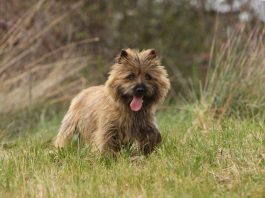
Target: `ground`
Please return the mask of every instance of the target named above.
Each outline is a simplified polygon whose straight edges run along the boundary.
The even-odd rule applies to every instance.
[[[92,153],[89,148],[81,146],[78,150],[78,145],[74,144],[65,150],[58,153],[50,146],[50,140],[57,132],[62,116],[55,117],[48,121],[42,121],[34,131],[34,135],[30,134],[2,143],[0,150],[0,197],[265,197],[265,125],[263,119],[246,119],[226,118],[219,124],[212,123],[208,130],[193,127],[193,118],[189,113],[181,111],[163,111],[158,114],[158,120],[164,141],[157,150],[148,157],[132,157],[129,150],[123,150],[116,158],[102,157]]]

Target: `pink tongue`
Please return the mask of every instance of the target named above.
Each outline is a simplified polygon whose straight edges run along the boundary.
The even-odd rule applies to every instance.
[[[141,99],[144,97],[141,97],[133,96],[133,98],[130,104],[130,107],[132,111],[138,111],[142,108],[142,104],[143,100]]]

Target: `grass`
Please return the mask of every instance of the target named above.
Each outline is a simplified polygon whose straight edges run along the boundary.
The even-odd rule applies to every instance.
[[[213,123],[207,131],[192,127],[193,118],[191,112],[177,111],[161,111],[158,116],[159,125],[163,135],[163,142],[156,152],[147,157],[142,156],[133,161],[129,150],[123,150],[116,159],[99,156],[91,152],[89,148],[83,147],[79,148],[74,144],[65,150],[58,153],[53,151],[49,141],[57,132],[61,116],[55,116],[49,121],[44,120],[35,128],[28,132],[26,136],[15,139],[11,142],[3,143],[0,150],[0,197],[7,197],[265,197],[265,136],[264,132],[265,124],[263,119],[259,120],[227,118],[217,124]]]
[[[12,52],[9,56],[5,56],[0,65],[0,72],[7,74],[0,81],[0,122],[0,139],[7,135],[14,139],[0,142],[0,197],[265,197],[265,120],[264,109],[265,105],[264,82],[265,71],[264,52],[264,29],[253,30],[249,35],[233,33],[221,47],[219,51],[215,51],[217,46],[214,40],[205,82],[201,81],[193,87],[187,87],[186,107],[181,110],[164,110],[158,114],[158,120],[163,138],[163,142],[154,153],[147,157],[142,156],[134,157],[129,149],[122,150],[116,158],[100,156],[90,151],[89,146],[81,147],[75,142],[66,149],[57,153],[51,145],[51,140],[56,135],[63,115],[56,112],[43,109],[39,112],[34,110],[35,101],[51,101],[61,99],[61,93],[66,93],[68,89],[75,90],[76,85],[80,85],[82,80],[70,81],[87,63],[69,52],[70,56],[65,59],[56,56],[51,62],[45,62],[46,58],[59,52],[77,47],[77,42],[57,48],[31,62],[24,62],[25,66],[20,71],[15,70],[17,64],[31,53],[30,44],[38,48],[38,41],[49,29],[41,30],[30,42],[26,39],[35,33],[32,29],[24,30],[30,33],[28,37],[20,38],[18,33],[22,27],[29,25],[39,9],[39,3],[13,26],[14,31],[7,32],[7,37],[3,37],[0,43],[0,57],[7,52]],[[11,113],[11,109],[24,109],[26,113],[21,115],[15,111],[15,118],[10,120],[5,112]],[[42,75],[36,75],[40,68],[53,68]],[[71,68],[74,63],[69,60],[81,61],[76,71]],[[65,77],[70,78],[66,87],[60,85],[63,81],[67,81]],[[55,19],[50,27],[55,26],[61,17]],[[85,42],[97,41],[92,39]]]
[[[20,18],[15,20],[7,31],[0,33],[0,75],[3,74],[0,79],[0,141],[4,136],[9,135],[9,140],[1,141],[0,148],[0,197],[265,197],[265,116],[264,112],[265,104],[265,63],[264,58],[265,50],[264,46],[265,32],[264,28],[253,29],[250,33],[238,32],[232,32],[225,43],[219,44],[219,38],[216,33],[210,55],[210,60],[205,81],[193,82],[191,87],[185,87],[186,107],[181,110],[164,110],[158,114],[158,120],[163,138],[163,142],[154,153],[147,157],[142,156],[134,157],[129,149],[123,150],[116,158],[104,157],[91,152],[89,147],[79,147],[75,142],[63,151],[56,152],[51,145],[51,140],[56,134],[63,115],[41,108],[41,112],[34,111],[35,105],[46,103],[51,104],[67,100],[73,96],[75,92],[82,88],[84,82],[80,73],[91,61],[87,54],[80,53],[80,45],[98,41],[97,37],[74,42],[58,43],[49,50],[43,48],[42,44],[65,18],[78,7],[83,7],[78,3],[62,16],[52,12],[53,4],[41,0]],[[43,17],[40,11],[45,11],[49,17]],[[16,116],[8,118],[7,113],[12,113]],[[18,110],[24,110],[25,114],[19,115]],[[179,74],[174,71],[176,79],[180,79]],[[179,99],[175,96],[172,100]]]
[[[189,102],[190,103],[194,104],[194,108],[197,108],[205,114],[211,114],[210,117],[217,117],[221,119],[227,115],[235,114],[241,117],[245,115],[247,116],[251,115],[264,114],[265,100],[265,85],[263,82],[265,78],[265,63],[264,59],[265,49],[264,45],[265,33],[265,29],[263,28],[255,27],[250,33],[232,32],[228,37],[226,41],[220,45],[218,39],[214,39],[211,52],[211,56],[206,77],[205,82],[194,83],[196,88],[192,85],[190,89]]]

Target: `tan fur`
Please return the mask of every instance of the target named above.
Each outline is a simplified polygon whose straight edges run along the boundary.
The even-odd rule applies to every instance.
[[[58,134],[55,141],[55,146],[60,148],[65,146],[71,139],[75,133],[79,133],[82,140],[86,142],[91,141],[95,147],[102,153],[109,152],[118,152],[122,145],[130,144],[134,142],[138,142],[142,151],[146,154],[152,152],[154,148],[161,140],[161,136],[157,127],[155,117],[156,105],[163,101],[170,87],[170,83],[167,77],[167,73],[163,66],[161,66],[154,50],[144,50],[140,52],[136,50],[128,49],[122,51],[120,55],[116,59],[116,63],[113,65],[108,79],[104,85],[91,87],[82,91],[72,101],[70,107],[63,120]],[[147,91],[143,99],[143,106],[140,111],[135,112],[130,109],[130,102],[134,93],[134,89],[139,83],[145,85]],[[130,74],[134,74],[133,79],[128,79]]]

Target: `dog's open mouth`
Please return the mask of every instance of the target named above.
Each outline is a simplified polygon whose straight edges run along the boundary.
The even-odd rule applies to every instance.
[[[132,101],[130,103],[130,107],[132,111],[138,111],[142,108],[143,100],[143,96],[133,96]]]

